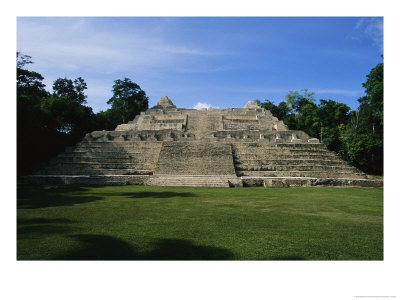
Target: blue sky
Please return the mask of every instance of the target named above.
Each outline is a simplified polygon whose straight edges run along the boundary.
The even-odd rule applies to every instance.
[[[257,99],[269,99],[276,103],[283,102],[288,91],[306,89],[316,92],[315,99],[331,99],[345,103],[355,110],[358,105],[357,99],[365,94],[361,84],[370,70],[383,59],[383,17],[255,17],[183,17],[179,18],[165,17],[117,17],[113,18],[79,17],[18,17],[17,22],[17,50],[32,57],[34,62],[29,68],[44,75],[47,88],[51,90],[52,82],[59,77],[76,78],[80,76],[87,82],[88,105],[96,112],[107,109],[107,101],[112,95],[112,87],[114,80],[127,77],[139,84],[150,98],[150,106],[154,106],[160,97],[167,96],[179,107],[243,107],[247,101]]]

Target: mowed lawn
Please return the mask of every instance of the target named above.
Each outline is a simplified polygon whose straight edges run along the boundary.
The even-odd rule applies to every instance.
[[[19,187],[17,207],[17,260],[23,260],[383,260],[383,190],[378,188],[197,188],[129,186],[105,187],[54,188],[34,187]]]

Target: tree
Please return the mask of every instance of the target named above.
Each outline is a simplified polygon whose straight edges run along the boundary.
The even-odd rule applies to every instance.
[[[72,145],[81,140],[84,135],[94,129],[94,115],[91,108],[83,105],[86,101],[86,96],[84,92],[87,87],[81,76],[74,80],[64,78],[60,78],[55,81],[53,85],[53,95],[45,90],[44,79],[42,75],[36,72],[26,69],[26,66],[33,63],[30,56],[17,53],[17,167],[19,175],[31,172],[40,166],[40,164],[65,149],[66,146]]]
[[[317,106],[315,103],[314,92],[310,92],[306,89],[302,89],[301,93],[297,91],[290,91],[285,97],[287,106],[289,110],[287,116],[283,120],[288,127],[293,130],[300,130],[304,131],[308,134],[313,137],[319,138],[320,133],[319,126],[319,122],[317,114]]]
[[[128,122],[129,120],[133,120],[136,115],[148,108],[148,98],[145,92],[141,89],[139,85],[133,82],[128,78],[124,78],[124,80],[115,80],[113,87],[113,96],[108,100],[107,104],[111,104],[111,108],[115,114],[116,117],[114,121],[116,122],[115,126],[119,124]]]
[[[379,63],[375,68],[373,68],[367,76],[367,80],[361,85],[365,88],[365,92],[367,95],[367,97],[361,98],[360,102],[366,102],[370,104],[376,114],[383,117],[383,75],[384,77],[383,63]]]
[[[379,175],[383,173],[383,63],[379,63],[376,67],[373,68],[367,76],[367,80],[362,85],[365,89],[365,96],[358,99],[360,105],[356,111],[351,112],[351,122],[346,126],[341,127],[339,139],[341,143],[340,155],[365,172]]]
[[[32,64],[33,62],[31,60],[32,57],[28,55],[20,54],[22,53],[18,52],[16,53],[17,59],[17,70],[19,69],[23,69],[26,64]]]
[[[96,130],[113,130],[117,127],[116,126],[120,124],[119,120],[119,116],[116,115],[115,111],[111,109],[108,109],[104,111],[99,111],[95,116],[95,126]]]
[[[298,113],[300,113],[301,108],[308,104],[312,105],[315,101],[314,97],[315,93],[313,92],[309,92],[308,89],[304,89],[300,91],[303,93],[299,93],[298,91],[289,91],[289,93],[285,96],[287,105],[291,111]]]
[[[277,106],[268,99],[267,99],[263,102],[258,104],[263,108],[270,111],[272,114],[272,115],[276,117],[280,120],[282,120],[287,117],[290,111],[290,110],[286,103],[284,102],[280,102]]]
[[[340,142],[339,139],[339,134],[340,132],[339,127],[348,123],[350,118],[349,111],[350,113],[350,108],[345,104],[334,101],[330,99],[328,100],[320,99],[317,111],[317,116],[319,120],[320,132],[320,136],[321,142],[325,144],[330,150],[338,151]]]
[[[36,72],[28,70],[26,66],[33,63],[30,56],[17,53],[17,142],[18,174],[20,175],[32,172],[43,162],[77,142],[87,133],[91,131],[105,129],[112,130],[119,124],[126,122],[142,111],[148,108],[148,99],[144,91],[136,84],[127,78],[123,80],[116,80],[113,88],[114,96],[107,102],[113,106],[106,111],[95,115],[90,107],[84,105],[87,97],[85,93],[87,86],[83,78],[79,77],[73,80],[65,78],[59,78],[53,82],[53,94],[46,91],[42,75]]]
[[[367,80],[362,85],[365,89],[366,96],[363,97],[358,100],[361,105],[369,106],[371,111],[370,110],[371,118],[371,129],[374,133],[377,131],[383,131],[383,62],[374,67],[367,76]]]
[[[46,117],[40,107],[41,100],[50,95],[45,89],[42,75],[36,72],[25,69],[28,64],[32,64],[31,57],[27,55],[23,55],[17,52],[17,76],[16,80],[17,90],[17,168],[18,174],[23,174],[29,172],[39,165],[39,163],[45,159],[47,150],[45,144],[46,139],[51,136],[51,131],[46,125]]]
[[[69,79],[65,78],[59,78],[53,82],[53,96],[58,97],[66,97],[80,104],[86,103],[87,96],[83,93],[87,89],[87,85],[81,77],[79,77],[74,80]]]
[[[91,131],[93,126],[92,123],[94,116],[92,108],[83,105],[65,96],[57,97],[54,96],[42,99],[41,107],[42,111],[47,114],[48,125],[59,133],[63,133],[77,141],[81,139],[85,134]]]
[[[23,55],[17,52],[17,99],[24,101],[29,101],[33,104],[38,105],[39,101],[38,100],[49,95],[49,94],[45,89],[45,85],[43,82],[44,79],[42,75],[36,72],[25,69],[24,67],[29,64],[32,64],[31,57],[27,55]]]

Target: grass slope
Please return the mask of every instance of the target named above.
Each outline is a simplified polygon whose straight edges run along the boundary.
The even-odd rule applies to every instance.
[[[18,188],[17,217],[17,259],[24,260],[199,260],[205,259],[212,260],[383,260],[383,190],[375,188],[230,188],[188,188],[132,186],[104,187],[92,187],[48,189],[36,187],[22,187]]]

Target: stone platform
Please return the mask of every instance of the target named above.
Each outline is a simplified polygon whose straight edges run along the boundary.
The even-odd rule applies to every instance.
[[[19,182],[32,183],[91,185],[123,185],[128,184],[166,186],[197,186],[220,187],[247,186],[281,187],[300,186],[383,186],[383,180],[369,180],[366,175],[342,160],[317,140],[300,131],[289,130],[284,123],[276,118],[267,110],[260,108],[256,103],[251,101],[243,108],[198,110],[176,108],[168,98],[160,98],[158,105],[142,113],[129,123],[119,125],[115,131],[97,131],[87,134],[83,140],[74,147],[69,148],[47,163],[36,174],[19,178]]]

